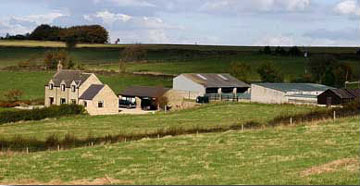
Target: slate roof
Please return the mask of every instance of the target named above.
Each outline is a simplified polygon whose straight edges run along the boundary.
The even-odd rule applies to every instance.
[[[358,97],[360,97],[360,89],[354,89],[356,90],[350,89],[333,89],[328,91],[331,91],[339,97],[339,98],[344,99],[352,99]]]
[[[64,81],[66,85],[66,87],[70,87],[72,81],[76,81],[74,82],[79,86],[88,79],[91,75],[90,73],[83,73],[82,71],[74,70],[61,70],[55,74],[51,80],[54,82],[54,86],[60,86],[61,82]]]
[[[335,89],[335,88],[324,85],[311,83],[256,83],[254,84],[260,86],[265,87],[271,89],[277,90],[283,92],[294,92],[313,91],[325,91],[329,89]]]
[[[251,86],[237,79],[229,74],[223,74],[225,73],[220,74],[214,73],[188,73],[186,74],[181,74],[184,76],[195,82],[204,86],[204,87],[211,88],[225,88],[229,87],[230,88],[234,87],[239,88],[248,88]]]
[[[105,85],[95,84],[92,85],[81,95],[79,99],[87,100],[91,100],[103,89]]]
[[[123,96],[140,97],[148,97],[155,98],[164,94],[171,89],[161,87],[157,87],[139,86],[133,86],[129,87],[119,94]]]

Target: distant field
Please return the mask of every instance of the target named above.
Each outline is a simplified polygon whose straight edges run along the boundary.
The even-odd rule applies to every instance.
[[[41,152],[28,154],[0,154],[0,184],[118,184],[235,184],[304,185],[358,185],[360,180],[359,173],[359,117],[354,118],[342,119],[335,122],[329,122],[293,127],[284,127],[270,128],[263,130],[250,130],[242,132],[233,131],[218,133],[172,137],[163,139],[143,140],[135,142],[75,149],[66,151],[54,152]]]
[[[55,72],[18,72],[0,71],[0,100],[3,99],[3,92],[7,91],[11,89],[19,89],[23,91],[25,95],[21,98],[26,100],[31,99],[44,99],[44,85],[48,82]],[[129,86],[136,85],[146,85],[150,86],[155,85],[162,85],[165,87],[172,87],[172,79],[166,78],[157,78],[141,76],[127,75],[98,75],[98,76],[102,82],[109,85],[113,89],[115,93],[119,93],[124,89]]]
[[[9,138],[19,135],[27,137],[34,137],[43,139],[52,134],[57,134],[61,137],[68,133],[72,133],[79,137],[86,137],[90,134],[97,136],[103,136],[107,134],[120,134],[135,133],[154,132],[159,129],[164,129],[180,127],[189,128],[219,126],[219,125],[228,126],[237,123],[244,123],[248,121],[255,121],[263,123],[272,119],[277,116],[284,114],[304,113],[316,109],[322,109],[322,108],[302,106],[286,105],[270,105],[260,104],[238,103],[223,103],[208,105],[188,110],[178,111],[166,114],[162,113],[136,116],[132,115],[102,116],[90,117],[92,116],[83,116],[64,118],[60,119],[12,124],[0,126],[0,133],[2,137]]]

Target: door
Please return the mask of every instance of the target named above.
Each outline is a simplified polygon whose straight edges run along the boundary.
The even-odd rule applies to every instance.
[[[332,97],[327,97],[326,105],[328,106],[328,107],[332,105]]]
[[[53,97],[49,97],[49,101],[50,105],[53,105],[54,103],[54,98]]]

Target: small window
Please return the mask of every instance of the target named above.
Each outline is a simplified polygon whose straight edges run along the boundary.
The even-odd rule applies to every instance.
[[[99,101],[98,104],[98,108],[103,108],[104,106],[104,102],[103,101]]]
[[[74,92],[76,91],[76,86],[74,85],[71,86],[71,91]]]
[[[54,86],[54,84],[50,83],[49,85],[49,89],[52,90],[53,90]]]
[[[76,99],[71,99],[71,103],[74,104],[76,104]]]
[[[87,101],[84,101],[83,105],[85,106],[83,107],[87,107]]]
[[[61,98],[60,100],[60,104],[66,104],[66,99],[65,98]]]
[[[64,91],[65,91],[65,84],[61,84],[61,90]]]

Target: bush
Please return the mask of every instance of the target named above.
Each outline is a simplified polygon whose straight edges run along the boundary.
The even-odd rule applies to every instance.
[[[86,110],[82,107],[84,106],[76,105],[63,105],[59,106],[53,106],[45,108],[39,109],[30,110],[12,111],[8,111],[0,112],[0,124],[22,121],[39,120],[47,118],[53,118],[62,116],[75,115],[84,114]]]
[[[268,63],[263,63],[257,70],[258,74],[260,75],[261,79],[263,82],[274,83],[280,83],[284,81],[284,77],[283,74],[281,74],[279,70],[272,65],[274,64]]]
[[[20,100],[21,96],[23,95],[23,91],[17,89],[13,89],[11,90],[10,90],[4,93],[4,97],[9,101],[11,102],[15,102],[19,100]]]

